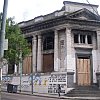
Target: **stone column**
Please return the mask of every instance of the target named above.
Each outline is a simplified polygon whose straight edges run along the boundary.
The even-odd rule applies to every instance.
[[[97,32],[97,47],[100,52],[100,30],[98,31]]]
[[[95,74],[100,72],[100,30],[97,30],[96,33],[95,32],[92,36],[92,46],[93,44],[92,54],[93,68],[93,83],[96,83],[97,81],[97,77],[95,76],[99,74]],[[97,36],[96,37],[96,35],[97,35]]]
[[[59,69],[59,65],[58,52],[58,34],[56,29],[54,35],[55,35],[54,42],[54,71],[58,71]]]
[[[100,73],[100,30],[98,31],[97,32],[97,58],[98,66],[97,64],[97,69]]]
[[[71,29],[67,28],[66,29],[66,38],[67,50],[67,55],[70,55],[71,53]]]
[[[89,44],[88,43],[87,39],[88,41],[87,36],[87,34],[85,37],[85,44]]]
[[[72,72],[73,72],[74,69],[75,71],[75,59],[74,48],[72,48],[72,43],[71,30],[70,28],[66,28],[66,67],[67,71]],[[72,51],[73,51],[73,52],[72,53]]]
[[[80,45],[80,33],[78,36],[78,42]]]
[[[37,72],[42,72],[42,46],[41,35],[38,35],[38,44],[37,57]]]
[[[34,74],[37,70],[37,69],[36,66],[37,68],[36,61],[37,63],[36,58],[37,51],[36,53],[37,49],[37,40],[36,36],[33,36],[32,43],[32,60],[33,72]]]

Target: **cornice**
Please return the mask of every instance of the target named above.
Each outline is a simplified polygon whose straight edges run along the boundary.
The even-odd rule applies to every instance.
[[[83,25],[87,26],[100,27],[100,21],[95,21],[97,20],[93,21],[95,20],[83,20],[75,18],[68,18],[68,17],[64,15],[65,16],[62,16],[52,19],[45,21],[43,21],[39,23],[35,23],[32,25],[27,26],[25,27],[21,27],[21,29],[24,34],[27,33],[28,33],[41,30],[49,28],[52,28],[56,26],[65,24],[69,24],[72,25],[70,24],[74,25],[72,24],[76,25],[74,24],[79,25],[83,26],[81,25],[85,26]]]

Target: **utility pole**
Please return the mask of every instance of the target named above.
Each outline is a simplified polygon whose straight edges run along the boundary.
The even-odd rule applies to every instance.
[[[31,77],[31,82],[32,88],[31,86],[32,90],[32,95],[33,93],[33,68],[32,64],[34,63],[31,63],[31,74],[32,72]],[[33,61],[32,60],[32,62],[33,62]]]
[[[20,48],[20,54],[19,59],[20,59],[19,63],[19,67],[20,77],[20,93],[21,91],[22,79],[22,50]]]
[[[8,0],[4,0],[3,13],[1,26],[0,39],[0,58],[2,59],[4,55],[4,46],[5,36],[5,32],[6,22],[7,10],[8,4]]]
[[[0,79],[1,77],[0,82],[0,88],[1,90],[1,86],[2,76],[2,72],[3,62],[2,64],[4,53],[4,46],[5,36],[5,32],[6,22],[7,10],[8,4],[8,0],[4,0],[3,11],[2,21],[1,24],[0,37],[0,72],[1,74]],[[0,95],[1,97],[1,93],[0,91]]]

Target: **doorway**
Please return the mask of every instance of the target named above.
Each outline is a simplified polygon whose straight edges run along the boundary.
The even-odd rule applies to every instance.
[[[77,85],[80,86],[90,86],[91,84],[91,69],[90,58],[88,57],[78,57],[77,60]]]

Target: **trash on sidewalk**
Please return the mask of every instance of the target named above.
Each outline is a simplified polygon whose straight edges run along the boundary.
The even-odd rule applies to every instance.
[[[17,93],[17,89],[18,85],[8,84],[7,85],[7,92],[10,93]]]

